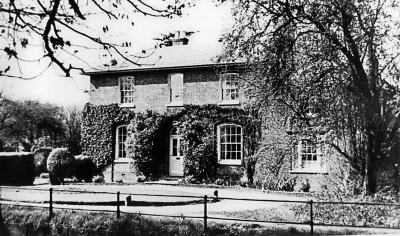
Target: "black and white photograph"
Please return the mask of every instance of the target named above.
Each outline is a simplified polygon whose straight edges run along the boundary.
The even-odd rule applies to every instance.
[[[0,236],[182,236],[340,235],[400,235],[400,0],[1,0],[0,5]]]

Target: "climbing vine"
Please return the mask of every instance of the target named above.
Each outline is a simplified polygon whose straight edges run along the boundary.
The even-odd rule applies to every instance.
[[[134,159],[136,168],[144,175],[147,177],[159,177],[164,171],[168,150],[168,131],[172,125],[171,117],[165,114],[161,114],[153,111],[147,111],[143,113],[137,113],[134,119],[131,120],[131,123],[128,127],[128,133],[130,134],[127,138],[126,144],[127,156]]]
[[[115,127],[120,124],[127,123],[136,116],[134,112],[128,109],[121,108],[116,104],[95,106],[91,104],[86,104],[83,111],[82,124],[82,141],[83,155],[90,156],[97,167],[103,167],[106,165],[111,163],[114,159],[113,152],[115,136]]]
[[[242,126],[244,133],[244,160],[242,164],[243,168],[247,166],[247,156],[253,154],[261,138],[261,132],[260,134],[261,125],[260,121],[248,107],[240,108],[224,108],[214,105],[208,105],[200,106],[190,105],[185,107],[185,110],[182,115],[177,121],[178,131],[183,137],[183,153],[185,157],[184,166],[185,175],[192,176],[200,182],[213,180],[218,174],[218,169],[217,148],[217,127],[219,124],[232,123]],[[254,174],[253,170],[250,174]]]
[[[95,106],[87,104],[85,108],[83,118],[83,135],[82,142],[84,154],[92,157],[98,167],[111,163],[113,159],[114,130],[117,125],[123,123],[129,123],[126,145],[127,157],[134,159],[137,170],[141,172],[147,177],[158,177],[166,172],[169,149],[169,135],[173,127],[177,127],[177,133],[182,136],[181,150],[184,156],[184,176],[191,176],[199,182],[209,181],[215,178],[218,170],[217,149],[217,125],[225,123],[232,123],[242,126],[244,134],[244,156],[253,155],[260,138],[261,123],[253,111],[247,108],[223,108],[216,105],[188,105],[178,112],[170,113],[160,113],[153,111],[148,111],[141,113],[135,113],[129,110],[121,108],[116,104],[105,106]],[[248,160],[244,157],[243,166],[247,169]]]

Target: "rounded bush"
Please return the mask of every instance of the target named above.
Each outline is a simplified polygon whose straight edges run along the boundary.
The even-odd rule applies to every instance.
[[[87,156],[79,155],[80,156],[75,156],[75,164],[74,177],[75,177],[80,181],[91,182],[96,172],[96,167],[91,158]]]
[[[55,185],[60,184],[64,182],[64,178],[72,176],[75,168],[75,162],[76,162],[74,157],[67,149],[63,148],[55,148],[49,155],[47,162],[47,168],[50,174],[50,183]]]

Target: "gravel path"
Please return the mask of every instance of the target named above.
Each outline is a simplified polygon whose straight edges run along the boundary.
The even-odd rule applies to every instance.
[[[289,196],[268,194],[256,191],[243,191],[232,189],[218,189],[218,196],[223,199],[217,202],[211,202],[215,197],[213,192],[217,189],[151,184],[153,185],[63,185],[59,186],[43,185],[24,187],[24,189],[10,189],[6,187],[0,189],[0,198],[4,201],[11,201],[20,204],[25,204],[41,206],[48,206],[49,196],[49,189],[53,187],[53,200],[57,203],[72,203],[70,204],[55,204],[54,208],[60,208],[116,211],[116,192],[121,191],[120,201],[124,201],[126,196],[131,196],[133,201],[137,201],[143,203],[156,203],[169,206],[120,206],[121,212],[131,212],[135,213],[140,212],[145,214],[176,215],[191,215],[195,216],[203,214],[204,208],[204,204],[189,204],[195,201],[201,201],[206,194],[211,201],[207,204],[208,212],[223,211],[233,211],[252,210],[262,208],[276,207],[284,203],[261,201],[231,200],[222,198],[231,198],[250,199],[304,201],[305,198]],[[167,195],[177,195],[192,196],[187,198],[175,197],[147,196],[132,195],[130,194]],[[92,204],[110,203],[100,206]],[[66,190],[78,191],[80,192],[66,192]],[[102,192],[96,194],[88,192]],[[78,202],[81,205],[74,205]],[[172,205],[178,203],[182,205]]]

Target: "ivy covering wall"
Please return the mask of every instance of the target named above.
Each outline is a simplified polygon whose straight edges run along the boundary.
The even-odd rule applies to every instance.
[[[128,156],[134,159],[137,167],[145,176],[150,176],[157,177],[165,173],[169,148],[168,144],[170,132],[174,126],[177,128],[177,134],[182,135],[183,140],[181,148],[184,158],[184,172],[185,176],[191,176],[196,180],[201,182],[213,180],[218,175],[217,150],[217,125],[227,123],[241,125],[244,131],[244,145],[246,149],[244,151],[245,156],[253,154],[252,148],[256,148],[260,138],[260,132],[261,124],[259,119],[247,108],[224,108],[214,105],[206,105],[202,106],[190,105],[186,105],[181,111],[172,113],[162,114],[150,111],[136,115],[128,129],[129,136],[127,142],[127,150]],[[243,165],[246,166],[246,160]]]
[[[134,159],[137,170],[147,177],[158,177],[164,173],[167,155],[168,155],[168,136],[172,123],[173,115],[161,114],[154,111],[147,111],[142,113],[137,113],[134,119],[132,119],[130,124],[128,127],[128,135],[126,143],[127,157]]]
[[[97,106],[88,104],[84,107],[82,122],[82,153],[92,158],[97,167],[102,167],[113,162],[114,156],[115,127],[121,124],[128,124],[135,117],[135,113],[132,110],[120,108],[118,104],[114,104]]]
[[[261,138],[261,122],[257,115],[257,111],[249,107],[239,108],[222,107],[215,105],[188,105],[179,111],[162,114],[154,111],[148,111],[136,114],[130,110],[121,108],[116,104],[105,106],[95,106],[87,104],[84,111],[83,122],[82,143],[84,154],[92,157],[98,167],[110,164],[114,158],[113,152],[115,127],[119,124],[124,123],[129,124],[126,145],[127,157],[134,159],[136,168],[147,177],[158,177],[166,173],[169,148],[169,136],[173,127],[177,127],[177,132],[183,139],[181,150],[184,156],[184,174],[202,182],[213,180],[216,176],[219,168],[217,157],[217,127],[221,124],[237,124],[243,127],[244,160],[241,168],[251,172],[247,156],[253,155]]]
[[[228,108],[215,105],[206,105],[204,106],[186,106],[181,118],[177,120],[176,124],[178,128],[178,133],[183,136],[183,153],[185,157],[184,164],[185,168],[184,170],[186,175],[195,177],[200,182],[212,180],[220,175],[226,175],[221,173],[226,171],[229,176],[233,171],[237,175],[243,172],[243,168],[247,169],[247,157],[253,154],[252,148],[257,148],[257,143],[259,143],[261,136],[260,130],[261,126],[260,121],[255,114],[251,111],[250,107],[238,108]],[[243,159],[241,170],[234,168],[220,168],[223,166],[218,166],[218,159],[217,146],[218,142],[217,131],[217,127],[222,124],[236,124],[242,126],[244,139],[243,140],[244,147],[243,154]]]

